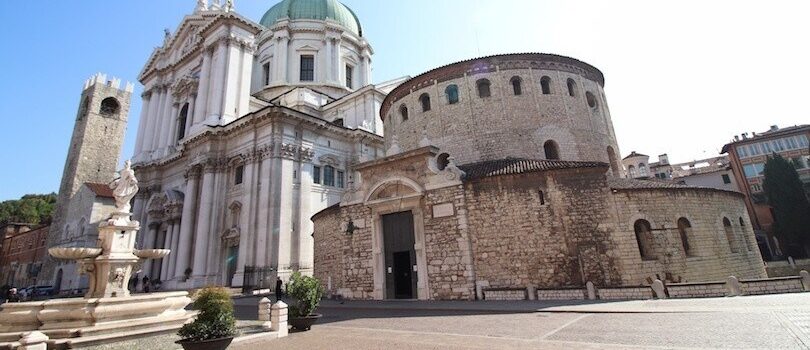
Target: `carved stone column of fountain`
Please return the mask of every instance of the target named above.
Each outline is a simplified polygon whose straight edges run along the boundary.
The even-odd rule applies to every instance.
[[[191,300],[185,291],[129,295],[128,282],[133,270],[145,259],[156,259],[166,257],[171,251],[167,249],[155,249],[139,250],[133,249],[140,223],[130,219],[130,201],[138,190],[137,181],[128,160],[119,177],[110,184],[116,203],[116,210],[109,219],[99,225],[99,246],[94,248],[52,248],[48,251],[55,258],[79,260],[81,272],[89,275],[89,290],[83,299],[54,299],[43,301],[4,304],[0,310],[0,348],[9,346],[27,331],[38,330],[48,335],[55,346],[61,348],[129,336],[174,330],[189,320],[194,314],[184,310]]]

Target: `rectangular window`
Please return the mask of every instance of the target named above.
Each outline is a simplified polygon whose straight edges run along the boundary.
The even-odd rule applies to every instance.
[[[235,174],[235,185],[243,184],[244,167],[243,165],[240,165],[236,167]]]
[[[752,192],[757,193],[762,191],[761,185],[757,184],[752,184],[750,187],[752,191]]]
[[[738,147],[737,148],[739,158],[747,158],[748,156],[747,148],[744,146],[740,146]]]
[[[759,144],[751,144],[753,145],[749,145],[749,149],[751,156],[759,155],[760,153],[760,149]]]
[[[335,185],[334,180],[335,180],[334,171],[335,169],[331,166],[325,166],[324,169],[324,177],[323,175],[324,181],[324,185],[329,186],[333,186]]]
[[[300,58],[300,81],[314,81],[314,55],[302,55]]]
[[[731,183],[730,178],[728,174],[722,174],[723,183],[725,184],[729,184]]]
[[[755,168],[754,164],[747,164],[743,166],[743,167],[746,178],[752,178],[757,176],[758,175]]]
[[[265,62],[262,67],[263,71],[263,78],[264,86],[265,86],[269,85],[270,79],[270,62]]]
[[[789,137],[791,138],[786,138],[785,140],[788,149],[796,149],[798,148],[795,137]]]
[[[796,169],[803,169],[807,167],[807,164],[805,164],[805,159],[802,157],[793,157],[791,160],[793,164]]]
[[[340,188],[344,188],[344,182],[345,184],[344,176],[344,172],[342,171],[337,171],[337,187]]]
[[[317,184],[320,184],[321,182],[321,167],[317,166],[313,166],[313,182]]]
[[[769,142],[764,142],[760,145],[762,145],[762,152],[766,154],[770,154],[772,151],[771,146]],[[757,154],[759,154],[758,152]]]
[[[773,141],[774,149],[777,151],[783,151],[785,150],[783,141],[782,139],[778,139],[778,140]]]
[[[346,87],[352,89],[353,87],[353,67],[348,65],[347,64],[345,68],[346,82]]]
[[[808,147],[808,140],[807,135],[799,135],[798,138],[800,147],[805,148],[803,147]]]

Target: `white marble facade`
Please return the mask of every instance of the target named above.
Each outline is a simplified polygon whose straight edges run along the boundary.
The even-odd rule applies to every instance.
[[[238,14],[232,6],[202,3],[183,19],[175,33],[167,33],[163,45],[155,50],[138,78],[145,87],[133,165],[142,184],[133,204],[134,218],[141,222],[140,248],[163,247],[173,249],[170,257],[147,263],[139,277],[162,280],[164,289],[190,288],[210,284],[242,286],[244,266],[273,267],[283,279],[293,271],[312,272],[313,250],[311,215],[340,201],[343,191],[361,180],[349,170],[351,164],[383,156],[382,125],[378,110],[384,98],[403,79],[371,85],[371,48],[357,28],[350,28],[330,19],[282,18],[270,24],[258,24]],[[302,81],[302,56],[313,57],[312,80]]]

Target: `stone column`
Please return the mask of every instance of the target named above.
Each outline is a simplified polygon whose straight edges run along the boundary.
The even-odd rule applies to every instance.
[[[370,53],[366,47],[363,51],[360,75],[360,83],[361,83],[359,87],[362,87],[371,84],[371,72]]]
[[[236,119],[238,117],[237,113],[238,101],[240,99],[239,92],[240,80],[242,75],[241,68],[241,62],[243,55],[239,42],[230,39],[225,47],[226,53],[226,57],[224,67],[223,91],[222,120],[226,123]]]
[[[190,255],[193,248],[194,250],[192,237],[196,220],[197,193],[200,174],[199,167],[192,167],[187,174],[188,178],[184,195],[184,203],[180,226],[179,242],[182,242],[177,248],[176,253],[175,276],[184,276],[185,270],[191,266]]]
[[[193,93],[189,98],[189,107],[187,116],[186,121],[186,127],[184,131],[186,137],[190,135],[191,129],[194,123],[194,118],[196,110],[196,103],[197,95]]]
[[[169,119],[170,126],[169,135],[167,141],[167,146],[171,147],[177,145],[177,140],[179,124],[179,118],[178,120],[179,112],[179,102],[174,101],[172,105],[170,114]]]
[[[312,268],[312,256],[313,246],[311,233],[312,233],[310,214],[310,202],[309,198],[313,181],[312,176],[312,170],[309,163],[312,159],[311,150],[302,148],[300,152],[300,161],[298,165],[299,180],[298,205],[296,209],[297,224],[292,234],[296,235],[292,238],[297,240],[298,254],[295,259],[300,267],[305,268]],[[338,176],[336,171],[335,176]]]
[[[197,126],[197,124],[204,122],[207,116],[207,107],[210,85],[211,66],[212,54],[210,49],[205,48],[202,55],[203,57],[200,75],[200,81],[198,86],[198,90],[196,95],[194,113],[192,119],[192,126]]]
[[[279,73],[278,76],[281,82],[290,82],[289,76],[288,57],[289,34],[286,32],[281,33],[277,33],[278,37],[278,55],[277,64]]]
[[[172,244],[173,244],[172,240],[174,231],[175,223],[174,219],[168,222],[168,226],[163,242],[162,249],[171,249]],[[161,280],[165,281],[168,280],[168,274],[170,262],[169,255],[161,259],[161,267],[160,271]]]
[[[274,232],[272,219],[270,221],[270,191],[271,187],[275,181],[272,173],[270,165],[273,159],[269,153],[262,156],[259,174],[260,181],[257,214],[257,224],[258,228],[256,232],[255,245],[253,248],[253,264],[257,266],[271,266],[267,260],[269,245],[268,245]]]
[[[227,40],[221,40],[217,45],[213,65],[211,70],[212,74],[210,92],[208,98],[208,115],[205,122],[210,125],[218,125],[223,112],[223,105],[224,89],[226,74],[226,65],[228,42]]]
[[[255,161],[251,155],[245,164],[243,183],[244,187],[242,201],[242,206],[239,220],[240,224],[240,239],[237,260],[236,272],[232,281],[232,286],[242,286],[244,279],[244,268],[248,249],[252,242],[252,237],[255,233],[251,224],[251,220],[253,217],[252,197],[255,190],[255,182],[254,173]]]
[[[336,71],[336,67],[333,66],[333,59],[332,59],[334,52],[333,40],[327,33],[326,40],[326,54],[325,52],[326,60],[326,70],[327,74],[326,76],[327,82],[335,82],[338,80],[335,76]]]
[[[236,118],[240,117],[250,112],[249,108],[251,84],[251,72],[253,64],[253,48],[251,43],[250,46],[243,47],[242,55],[241,78],[239,92],[237,95],[238,101]]]
[[[142,95],[142,107],[140,116],[139,121],[139,126],[137,135],[136,140],[135,151],[134,153],[137,158],[143,151],[143,139],[145,138],[145,134],[148,122],[149,112],[149,105],[151,97],[151,94],[145,91]]]
[[[155,242],[160,224],[159,220],[154,222],[149,222],[147,235],[146,235],[142,249],[155,249]],[[149,276],[150,280],[154,278],[152,274],[152,267],[155,260],[148,259],[144,261],[142,268],[142,276]]]
[[[343,69],[340,63],[341,51],[342,50],[341,45],[341,41],[339,38],[335,38],[335,42],[333,45],[333,58],[332,67],[334,67],[334,72],[335,80],[338,85],[345,85],[340,82],[340,71]]]
[[[204,172],[200,194],[200,209],[197,218],[199,225],[196,231],[192,273],[194,277],[194,287],[199,286],[199,283],[204,283],[207,273],[206,269],[208,254],[208,242],[214,235],[211,234],[211,221],[213,213],[213,199],[215,187],[215,172],[216,168],[214,164],[206,164]]]
[[[172,128],[172,124],[175,119],[172,113],[173,109],[174,101],[171,91],[168,87],[165,93],[160,125],[161,125],[159,144],[159,148],[164,149],[170,145],[170,136],[169,134]],[[161,156],[166,154],[163,150]]]
[[[177,253],[179,245],[180,221],[179,219],[176,219],[173,227],[171,243],[169,249],[171,249],[171,253],[168,257],[169,261],[166,280],[174,279],[177,261]]]
[[[159,120],[160,122],[159,112],[163,96],[163,86],[154,86],[150,103],[149,120],[148,129],[146,133],[147,137],[144,141],[144,147],[148,144],[147,151],[154,151],[157,147],[157,139],[159,131]]]

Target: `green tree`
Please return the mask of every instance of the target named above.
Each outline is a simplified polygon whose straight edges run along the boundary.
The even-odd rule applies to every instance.
[[[38,194],[33,194],[25,195],[21,198],[17,200],[9,200],[0,202],[0,223],[18,222],[36,224],[45,224],[50,223],[52,214],[56,201],[56,193],[42,195]]]
[[[774,215],[774,223],[773,228],[774,232],[784,243],[786,253],[791,256],[802,257],[806,255],[805,248],[810,240],[810,205],[804,191],[802,183],[794,166],[790,162],[779,155],[775,153],[767,159],[764,169],[764,175],[763,188],[769,204],[773,209]]]

